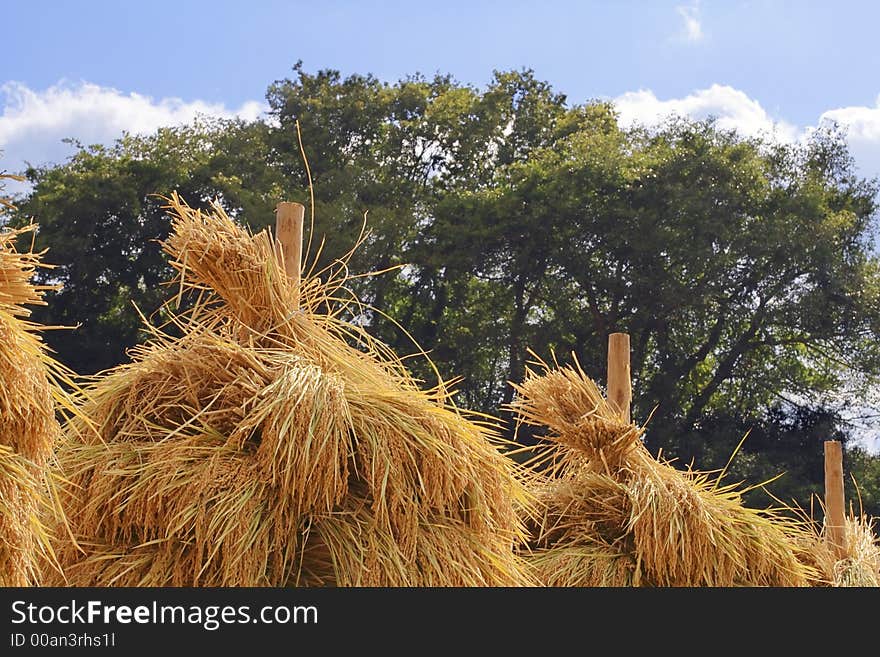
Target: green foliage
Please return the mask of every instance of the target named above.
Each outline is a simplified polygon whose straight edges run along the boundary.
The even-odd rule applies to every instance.
[[[51,298],[44,322],[83,325],[77,333],[55,332],[50,338],[63,360],[85,373],[118,363],[138,337],[133,301],[147,313],[158,307],[165,267],[156,242],[168,229],[157,194],[178,190],[192,204],[216,198],[256,229],[269,224],[277,200],[309,201],[308,178],[300,151],[298,124],[314,184],[316,225],[309,235],[312,258],[326,236],[318,268],[349,250],[366,220],[371,234],[351,264],[354,271],[393,270],[355,284],[360,297],[399,322],[432,357],[444,378],[462,376],[457,386],[462,406],[503,416],[527,364],[527,348],[567,361],[572,351],[596,380],[604,380],[606,334],[619,330],[631,334],[636,419],[650,419],[648,447],[705,469],[723,467],[746,431],[752,431],[730,472],[754,484],[786,471],[769,489],[779,497],[809,504],[810,493],[820,492],[821,439],[844,435],[843,416],[880,374],[880,278],[873,254],[876,185],[856,177],[841,134],[818,131],[806,145],[781,145],[739,137],[708,122],[671,121],[654,130],[621,130],[610,104],[572,105],[529,71],[498,72],[482,91],[444,77],[413,76],[390,85],[371,76],[307,73],[298,63],[292,77],[269,86],[270,120],[248,124],[217,122],[122,139],[111,148],[82,148],[68,163],[28,172],[35,189],[22,204],[18,221],[34,215],[63,289]],[[367,309],[359,319],[403,354],[417,349],[410,338],[379,313]],[[877,505],[876,458],[852,451],[866,505]],[[434,373],[413,358],[415,373],[433,384]],[[770,499],[756,490],[754,503]]]
[[[863,512],[871,516],[880,517],[880,458],[861,447],[857,447],[847,451],[844,462],[844,472],[849,474],[846,483],[845,494],[852,511],[857,514]]]
[[[24,223],[33,218],[39,222],[37,249],[49,248],[45,260],[57,268],[38,274],[53,282],[61,282],[63,289],[47,294],[48,308],[35,309],[35,319],[51,325],[78,326],[77,331],[51,331],[45,337],[64,362],[81,373],[92,373],[125,360],[124,350],[137,342],[140,323],[135,306],[147,315],[157,309],[166,292],[160,285],[170,273],[157,242],[167,237],[168,225],[161,196],[177,190],[194,205],[218,197],[264,226],[272,221],[272,202],[280,188],[267,164],[266,126],[215,121],[184,128],[164,129],[148,137],[123,136],[113,147],[81,147],[69,161],[59,166],[28,170],[27,177],[34,189],[19,206],[14,222]]]

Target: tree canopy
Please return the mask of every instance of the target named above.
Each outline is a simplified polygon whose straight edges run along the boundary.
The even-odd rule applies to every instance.
[[[13,221],[39,221],[38,247],[49,247],[47,260],[59,266],[47,274],[64,285],[41,312],[40,321],[81,328],[48,335],[61,360],[85,374],[119,363],[140,336],[135,303],[146,315],[157,310],[167,269],[158,244],[168,231],[160,196],[176,190],[193,205],[216,199],[255,230],[270,223],[275,201],[310,199],[297,126],[307,158],[315,196],[312,250],[326,237],[319,267],[348,250],[357,238],[366,214],[370,235],[351,263],[356,272],[393,270],[357,283],[360,296],[406,329],[446,378],[461,377],[457,396],[463,407],[505,418],[514,391],[506,382],[522,380],[531,349],[541,357],[568,361],[574,353],[589,374],[603,382],[607,333],[621,330],[631,335],[635,419],[648,422],[647,446],[702,469],[723,468],[745,433],[751,432],[730,467],[731,475],[756,483],[786,472],[769,490],[805,505],[821,489],[822,439],[854,439],[845,418],[864,403],[880,372],[880,279],[875,253],[877,184],[857,177],[841,133],[819,130],[805,144],[785,144],[722,131],[714,122],[671,119],[658,128],[621,128],[612,105],[597,102],[575,105],[529,71],[497,72],[484,90],[462,85],[448,76],[412,76],[392,84],[369,76],[307,71],[297,64],[290,79],[273,82],[267,93],[271,116],[252,123],[215,120],[138,137],[124,136],[111,147],[83,146],[62,165],[28,170],[32,191],[20,202]],[[876,456],[851,449],[849,468],[859,478],[866,506],[880,512]],[[409,336],[378,312],[366,312],[371,330],[404,354],[417,350]],[[431,384],[433,373],[417,358],[410,366]],[[757,489],[755,503],[769,499]]]

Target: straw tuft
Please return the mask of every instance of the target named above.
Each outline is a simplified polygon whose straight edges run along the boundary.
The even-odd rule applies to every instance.
[[[81,417],[69,422],[59,458],[71,483],[63,491],[75,540],[60,543],[58,551],[70,583],[77,585],[272,586],[294,585],[437,586],[517,585],[531,582],[511,545],[524,538],[516,507],[529,505],[527,493],[492,428],[464,417],[450,402],[445,386],[423,392],[396,355],[347,318],[363,310],[345,285],[348,278],[345,261],[303,280],[299,295],[285,272],[278,248],[267,231],[249,236],[216,205],[207,213],[191,208],[174,196],[168,202],[173,231],[163,246],[177,272],[177,299],[192,305],[167,304],[168,324],[150,328],[150,341],[132,351],[132,361],[97,376],[84,391]]]
[[[537,370],[529,369],[512,407],[523,422],[549,428],[549,444],[531,461],[531,487],[538,500],[538,513],[528,518],[533,537],[523,548],[539,581],[552,586],[806,586],[813,569],[800,561],[792,539],[806,535],[804,527],[776,510],[757,511],[742,506],[741,492],[706,473],[679,470],[651,456],[640,441],[644,428],[624,422],[578,365],[553,369],[539,360]]]
[[[64,402],[64,395],[58,381],[66,378],[66,371],[49,357],[39,336],[40,326],[28,321],[30,311],[27,306],[43,304],[43,293],[48,287],[35,285],[31,280],[36,268],[41,266],[40,255],[31,249],[21,252],[15,247],[18,240],[35,232],[36,227],[32,225],[21,229],[0,231],[0,586],[28,586],[41,584],[45,569],[56,567],[49,540],[47,524],[64,524],[53,493],[52,454],[61,431],[55,417],[56,402]]]
[[[842,557],[838,556],[830,544],[824,527],[804,539],[800,544],[802,551],[802,559],[816,571],[817,575],[811,583],[815,586],[856,587],[880,587],[880,546],[875,527],[876,519],[862,514],[857,515],[852,512],[845,520],[846,549]]]

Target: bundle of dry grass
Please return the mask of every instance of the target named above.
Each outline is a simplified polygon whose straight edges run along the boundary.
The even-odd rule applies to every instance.
[[[807,537],[801,544],[802,560],[813,568],[816,574],[810,584],[816,586],[855,587],[880,587],[880,545],[875,528],[875,519],[862,514],[856,515],[852,511],[845,521],[846,546],[841,556],[830,544],[824,528]]]
[[[499,452],[491,428],[467,420],[449,402],[445,388],[422,392],[396,356],[342,316],[357,303],[345,290],[345,263],[304,279],[299,294],[285,272],[276,245],[266,232],[249,236],[216,206],[209,215],[188,207],[175,196],[169,202],[174,228],[164,247],[178,273],[179,292],[194,291],[199,296],[186,312],[167,306],[172,319],[165,327],[152,328],[150,341],[132,352],[132,362],[99,375],[85,390],[81,416],[68,424],[59,460],[71,483],[62,493],[75,542],[62,543],[57,551],[69,583],[76,585],[274,586],[289,585],[440,586],[516,585],[526,583],[521,562],[511,547],[523,534],[515,507],[527,497],[510,461]]]
[[[43,303],[42,298],[46,288],[32,283],[31,278],[40,261],[40,255],[30,250],[19,253],[15,243],[22,236],[35,230],[34,225],[24,229],[0,231],[0,586],[27,586],[41,583],[41,572],[54,563],[47,532],[47,524],[60,521],[55,515],[58,511],[54,501],[49,465],[60,431],[55,415],[55,402],[61,398],[55,377],[63,371],[47,354],[38,332],[42,328],[26,320],[31,313],[25,306]]]
[[[553,369],[539,362],[540,371],[529,370],[513,407],[525,423],[547,427],[552,444],[532,461],[532,486],[538,499],[539,515],[530,519],[531,539],[524,550],[540,582],[553,586],[731,586],[738,585],[797,586],[806,584],[812,570],[800,561],[792,539],[805,533],[800,523],[773,511],[758,511],[741,506],[740,492],[705,473],[678,470],[652,457],[639,440],[644,429],[625,422],[607,403],[595,383],[586,376],[579,366]]]

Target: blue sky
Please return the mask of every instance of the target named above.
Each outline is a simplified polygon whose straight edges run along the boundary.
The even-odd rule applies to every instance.
[[[530,67],[577,103],[597,96],[612,97],[645,87],[661,97],[679,97],[714,83],[730,85],[757,99],[771,112],[799,124],[810,122],[829,107],[873,105],[879,91],[876,71],[880,69],[880,51],[876,47],[880,2],[703,1],[699,3],[651,1],[439,2],[300,2],[271,0],[201,2],[157,0],[149,2],[31,0],[5,3],[0,80],[16,80],[38,90],[66,78],[162,97],[195,98],[234,105],[262,97],[269,81],[285,76],[298,58],[311,70],[329,67],[348,72],[370,72],[390,81],[413,72],[450,72],[465,83],[484,84],[494,69]],[[681,8],[690,11],[701,25],[702,39],[687,40]]]
[[[371,73],[390,82],[412,73],[449,72],[462,82],[484,85],[494,69],[531,68],[576,104],[595,98],[617,100],[624,122],[647,122],[672,111],[700,117],[714,113],[748,134],[772,131],[781,139],[796,140],[824,119],[833,118],[850,127],[852,148],[865,175],[880,175],[880,50],[876,46],[876,27],[880,22],[880,3],[747,0],[543,2],[285,2],[278,0],[144,2],[29,0],[2,3],[4,33],[0,46],[0,149],[6,152],[0,166],[15,171],[24,160],[36,164],[63,159],[70,149],[59,142],[68,135],[89,142],[109,141],[125,129],[144,133],[164,123],[182,123],[198,113],[254,117],[262,110],[267,84],[289,75],[292,64],[301,59],[308,71],[331,67],[347,73]]]

